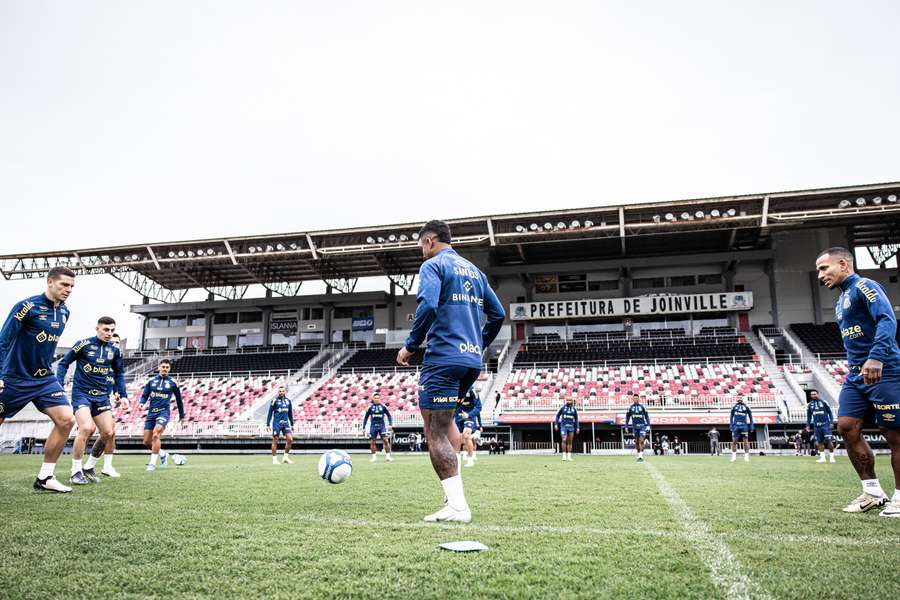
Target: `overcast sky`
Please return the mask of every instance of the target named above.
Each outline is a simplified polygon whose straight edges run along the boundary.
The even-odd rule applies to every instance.
[[[357,226],[515,211],[652,201],[897,180],[900,94],[897,2],[490,2],[311,2],[93,2],[0,0],[0,254],[104,245]],[[78,279],[63,345],[91,333],[97,316],[110,312],[128,337],[137,338],[138,322],[126,309],[140,298],[108,275]],[[0,310],[42,289],[40,282],[0,282]]]

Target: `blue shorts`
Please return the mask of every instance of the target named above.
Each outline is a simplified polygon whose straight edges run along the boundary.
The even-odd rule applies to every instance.
[[[480,374],[480,369],[454,365],[446,366],[427,364],[422,366],[420,373],[419,386],[419,410],[455,410],[457,402],[465,396]]]
[[[822,444],[832,439],[831,426],[827,427],[814,427],[814,431],[815,437],[817,443]]]
[[[883,377],[879,383],[871,386],[864,385],[862,374],[857,370],[851,370],[842,387],[839,397],[839,407],[838,416],[852,417],[887,428],[900,428],[900,377],[893,374],[889,377]]]
[[[145,421],[144,430],[153,430],[157,424],[165,428],[170,418],[170,411],[160,411],[162,412],[148,414]]]
[[[4,380],[5,387],[0,394],[0,419],[12,418],[29,403],[33,402],[37,409],[44,413],[48,408],[56,406],[69,406],[69,401],[55,377],[50,376],[32,380],[10,379]]]
[[[739,425],[731,428],[732,437],[735,438],[749,436],[749,426],[745,424],[746,425]]]
[[[561,435],[565,436],[569,433],[575,433],[575,428],[574,424],[560,424],[560,431]]]
[[[632,426],[635,439],[647,438],[648,434],[648,430],[649,428],[645,425],[640,425],[636,426]]]
[[[383,438],[388,436],[388,432],[386,427],[384,424],[378,425],[370,425],[369,436],[369,440],[374,440],[380,437]]]
[[[474,420],[470,419],[456,419],[455,421],[459,432],[462,433],[467,429],[473,433],[478,429],[476,424]]]
[[[292,434],[292,424],[287,421],[275,423],[272,428],[272,433],[273,437],[277,437],[282,434],[285,435]]]
[[[95,395],[88,392],[73,389],[71,401],[73,412],[75,412],[82,407],[89,407],[92,417],[96,417],[104,412],[111,411],[112,407],[109,399],[109,395],[105,393],[101,395]]]

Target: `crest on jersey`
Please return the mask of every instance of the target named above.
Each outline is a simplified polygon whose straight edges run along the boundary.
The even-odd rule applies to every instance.
[[[845,295],[844,298],[843,305],[843,309],[849,309],[851,305],[851,301],[849,295]]]

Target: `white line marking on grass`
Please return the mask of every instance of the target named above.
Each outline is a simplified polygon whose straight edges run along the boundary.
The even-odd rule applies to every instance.
[[[770,598],[765,592],[743,572],[741,565],[723,539],[710,530],[706,523],[697,517],[676,491],[653,465],[644,463],[655,482],[660,493],[680,522],[686,539],[690,542],[708,569],[713,583],[730,600],[741,600],[753,598]]]

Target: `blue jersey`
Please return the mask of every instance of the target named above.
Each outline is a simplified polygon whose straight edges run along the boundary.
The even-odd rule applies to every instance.
[[[293,426],[294,420],[292,404],[290,399],[285,396],[278,396],[270,403],[266,421],[267,426],[288,423]]]
[[[884,290],[878,283],[854,273],[841,283],[842,292],[837,302],[835,310],[849,364],[853,367],[861,366],[868,358],[881,361],[885,375],[900,375],[900,349],[895,338],[897,325],[892,306]]]
[[[463,419],[461,413],[465,412],[468,416],[464,419],[475,421],[477,425],[480,421],[480,414],[482,407],[482,403],[478,394],[471,389],[464,398],[457,403],[455,413],[456,419]]]
[[[52,370],[57,344],[63,332],[69,316],[69,309],[62,303],[55,303],[42,294],[27,298],[14,305],[0,333],[0,379],[11,379],[29,381],[37,380],[53,375]]]
[[[384,427],[384,419],[387,418],[388,423],[392,425],[392,418],[388,408],[383,404],[379,403],[370,405],[366,412],[364,418],[363,427],[364,429],[370,418],[372,426],[377,428]]]
[[[57,365],[57,379],[62,387],[69,367],[72,362],[77,363],[73,379],[73,391],[82,392],[93,396],[108,395],[111,389],[124,398],[127,394],[124,373],[124,363],[120,350],[110,343],[103,343],[96,336],[77,342]]]
[[[412,330],[405,343],[406,349],[412,352],[416,351],[427,337],[428,343],[423,364],[454,365],[479,369],[482,365],[482,353],[496,338],[505,317],[505,312],[499,300],[482,272],[470,262],[460,256],[452,248],[446,248],[420,266],[417,299],[418,305]],[[482,313],[487,314],[487,321],[482,329]]]
[[[807,407],[807,416],[806,423],[808,427],[825,428],[830,428],[834,420],[832,409],[824,400],[810,400]]]
[[[564,404],[558,411],[555,418],[555,422],[559,425],[565,427],[573,426],[577,429],[579,426],[578,412],[574,405]]]
[[[157,375],[150,379],[144,387],[140,402],[141,406],[149,400],[149,414],[151,415],[162,412],[169,412],[172,398],[176,401],[180,419],[184,420],[184,409],[180,390],[176,382],[169,376],[164,377]]]
[[[650,423],[650,419],[645,407],[640,402],[634,402],[628,409],[626,413],[625,422],[626,427],[630,426],[637,428],[649,427]]]
[[[731,408],[730,419],[730,425],[731,429],[749,427],[750,431],[754,429],[754,424],[751,410],[745,403],[737,403]]]

